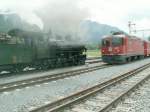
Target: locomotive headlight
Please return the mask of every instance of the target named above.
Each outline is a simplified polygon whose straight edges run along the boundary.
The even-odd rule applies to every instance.
[[[86,55],[86,52],[85,51],[81,54]]]

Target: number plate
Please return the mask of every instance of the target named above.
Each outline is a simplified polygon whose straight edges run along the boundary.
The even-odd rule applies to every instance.
[[[108,47],[110,48],[107,50],[112,51],[112,47]]]

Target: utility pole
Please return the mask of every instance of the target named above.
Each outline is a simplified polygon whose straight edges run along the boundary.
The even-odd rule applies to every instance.
[[[136,30],[136,32],[142,32],[143,34],[143,38],[145,36],[145,32],[149,32],[150,30],[150,29],[142,29],[140,30]]]
[[[136,30],[136,26],[135,28],[136,24],[131,22],[130,20],[128,23],[129,31],[130,36],[132,32],[137,33],[138,32],[142,32],[143,34],[143,38],[145,36],[145,32],[149,32],[150,30],[150,29],[144,29]]]
[[[132,25],[133,27],[134,25],[134,29],[136,24],[131,22],[130,20],[128,23],[129,30],[129,34],[133,33],[131,32],[136,32],[136,30],[133,30],[133,29]]]

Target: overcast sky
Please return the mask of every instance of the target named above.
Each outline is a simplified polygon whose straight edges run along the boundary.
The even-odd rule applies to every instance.
[[[111,25],[116,26],[122,29],[127,31],[128,30],[127,23],[128,25],[128,21],[132,21],[137,24],[137,26],[136,24],[137,29],[146,28],[150,28],[150,0],[83,0],[85,4],[84,5],[89,8],[89,12],[90,11],[92,15],[91,14],[91,19],[92,19],[101,23],[106,23]]]
[[[137,29],[150,28],[150,0],[81,0],[77,0],[79,3],[79,7],[82,8],[83,8],[89,12],[89,16],[87,18],[98,22],[104,24],[106,24],[118,27],[123,30],[126,31],[128,31],[128,25],[127,27],[128,21],[132,21],[137,24],[136,25]],[[0,0],[0,9],[4,10],[9,9],[19,12],[32,23],[34,23],[38,21],[39,24],[42,24],[40,20],[41,19],[37,19],[33,12],[39,9],[49,2],[54,1],[52,0]],[[74,2],[76,0],[69,0]],[[66,7],[68,5],[67,3]],[[60,1],[62,0],[57,0]]]

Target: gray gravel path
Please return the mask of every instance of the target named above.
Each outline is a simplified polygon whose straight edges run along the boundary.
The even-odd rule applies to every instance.
[[[105,64],[101,62],[101,63],[90,64],[86,65],[88,64],[81,66],[77,66],[65,68],[61,68],[52,70],[44,71],[36,73],[30,73],[24,74],[18,75],[20,74],[8,77],[0,78],[0,84],[12,82],[21,80],[28,79],[41,76],[52,75],[53,74],[65,72],[75,70],[81,69],[89,67],[91,67],[103,64]]]
[[[65,108],[67,109],[62,110],[62,112],[98,112],[107,105],[115,99],[126,91],[130,88],[134,86],[135,84],[135,83],[139,82],[139,81],[149,75],[146,73],[150,71],[150,68],[149,68],[145,70],[132,77],[128,78],[130,79],[125,80],[120,83],[105,90],[101,93],[102,92],[99,92],[95,95],[92,96],[88,98],[82,102],[79,102],[79,103],[72,106],[69,108]],[[118,112],[120,112],[119,110]]]
[[[133,63],[121,65],[118,65],[111,67],[103,69],[102,69],[88,73],[83,74],[79,76],[76,76],[68,78],[62,79],[55,81],[38,85],[32,87],[28,87],[20,90],[10,91],[12,92],[7,92],[0,94],[0,112],[22,112],[27,111],[31,108],[35,106],[41,105],[48,102],[49,101],[51,102],[63,97],[67,96],[73,93],[83,89],[87,88],[96,84],[100,82],[105,81],[113,77],[117,76],[130,70],[138,67],[150,62],[150,59],[147,59],[139,61]]]
[[[117,105],[118,106],[109,112],[150,112],[150,80],[149,80],[147,81],[146,82],[146,83],[133,93],[122,102],[121,103]]]

